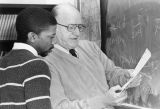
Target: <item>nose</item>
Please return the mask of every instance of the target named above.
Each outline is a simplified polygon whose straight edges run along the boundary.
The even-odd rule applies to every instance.
[[[79,28],[77,26],[75,30],[73,33],[74,35],[79,36],[80,34]]]

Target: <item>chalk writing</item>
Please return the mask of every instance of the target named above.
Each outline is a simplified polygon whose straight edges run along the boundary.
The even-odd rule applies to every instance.
[[[137,37],[142,37],[142,24],[140,23],[139,23],[134,26],[133,24],[132,29],[133,27],[132,36],[131,35],[132,39],[135,39]]]
[[[122,65],[123,68],[124,66],[125,68],[126,64],[131,67],[131,66],[136,65],[137,62],[136,59],[135,59],[131,56],[130,55],[127,59],[127,57],[122,55],[121,57],[120,55],[120,61]]]
[[[118,35],[114,38],[111,38],[107,40],[107,41],[109,45],[112,45],[115,44],[113,45],[117,44],[118,45],[123,44],[121,45],[126,46],[126,43],[124,39]]]
[[[125,28],[126,26],[126,18],[127,17],[123,16],[122,28]]]
[[[160,35],[159,37],[160,33],[160,18],[156,18],[155,21],[155,26],[154,27],[155,31],[154,29],[154,34],[156,38],[156,39],[160,40]]]

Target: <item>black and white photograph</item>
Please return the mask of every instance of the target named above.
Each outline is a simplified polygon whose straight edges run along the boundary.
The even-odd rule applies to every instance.
[[[160,109],[160,0],[0,0],[0,109]]]

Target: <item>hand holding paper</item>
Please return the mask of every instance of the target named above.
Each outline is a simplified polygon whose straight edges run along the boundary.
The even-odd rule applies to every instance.
[[[140,60],[137,65],[134,71],[133,72],[133,76],[124,86],[123,84],[122,91],[126,89],[130,83],[134,80],[141,70],[150,58],[151,56],[151,52],[147,49],[146,49]]]
[[[140,85],[142,79],[142,75],[140,74],[138,74],[134,79],[126,88],[126,89],[136,87]],[[133,78],[133,76],[130,77]]]

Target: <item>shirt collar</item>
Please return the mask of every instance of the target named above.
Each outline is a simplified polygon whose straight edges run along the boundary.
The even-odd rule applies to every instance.
[[[54,44],[54,47],[62,51],[63,52],[68,53],[66,54],[70,54],[69,51],[58,44]],[[77,52],[76,53],[78,59],[79,57],[79,56]],[[78,51],[76,49],[75,47],[75,51]]]
[[[54,47],[68,54],[70,54],[69,51],[64,48],[58,44],[55,44]]]
[[[23,43],[16,43],[18,42],[14,43],[12,50],[13,49],[24,49],[29,51],[35,55],[36,56],[38,56],[38,54],[36,50],[31,46],[27,44]]]

